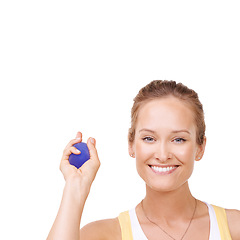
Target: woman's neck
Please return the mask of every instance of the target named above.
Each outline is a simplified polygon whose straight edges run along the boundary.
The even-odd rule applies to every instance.
[[[143,201],[144,210],[147,214],[152,220],[169,221],[172,219],[176,220],[176,219],[185,217],[186,218],[191,217],[193,210],[195,206],[195,198],[192,196],[187,181],[182,187],[176,190],[167,192],[159,192],[152,189],[146,186],[146,196]]]

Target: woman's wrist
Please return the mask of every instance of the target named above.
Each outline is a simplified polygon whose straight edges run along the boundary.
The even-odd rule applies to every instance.
[[[90,191],[90,186],[87,186],[87,184],[84,184],[83,181],[76,176],[71,176],[66,180],[63,194],[65,195],[66,194],[72,197],[78,202],[85,202],[87,198]]]

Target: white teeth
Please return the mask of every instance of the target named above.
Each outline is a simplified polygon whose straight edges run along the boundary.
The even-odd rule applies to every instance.
[[[163,172],[166,173],[164,172],[168,172],[178,167],[174,166],[175,167],[170,166],[172,167],[163,167],[151,166],[152,169],[157,172],[161,172],[159,173]]]

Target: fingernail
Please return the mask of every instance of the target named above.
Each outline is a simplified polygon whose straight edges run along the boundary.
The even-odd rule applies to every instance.
[[[95,142],[95,141],[92,137],[91,140],[90,140],[93,145]]]
[[[80,138],[78,137],[76,137],[76,140],[80,140]]]

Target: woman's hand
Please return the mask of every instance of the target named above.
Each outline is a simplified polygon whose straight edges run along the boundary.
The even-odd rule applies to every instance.
[[[90,159],[87,161],[78,169],[74,166],[69,163],[69,158],[70,154],[80,154],[79,150],[74,147],[73,145],[82,141],[82,133],[78,132],[75,139],[71,140],[66,147],[63,152],[63,154],[60,165],[60,169],[67,183],[69,181],[73,181],[76,183],[80,184],[81,187],[84,187],[90,190],[91,185],[95,178],[97,172],[100,166],[100,163],[95,145],[96,145],[96,142],[94,138],[89,138],[87,142],[87,144],[89,151],[90,155]]]
[[[90,189],[92,183],[100,166],[100,162],[98,156],[97,151],[95,147],[96,143],[95,139],[91,138],[88,139],[87,144],[89,151],[90,155],[90,159],[83,164],[79,169],[69,163],[69,158],[70,154],[81,154],[73,145],[82,141],[82,135],[79,131],[75,139],[70,141],[64,150],[60,165],[60,169],[62,172],[66,181],[66,182],[60,207],[56,218],[47,239],[50,240],[64,240],[68,239],[75,240],[79,240],[80,232],[80,226],[81,218],[85,202],[88,196]]]

